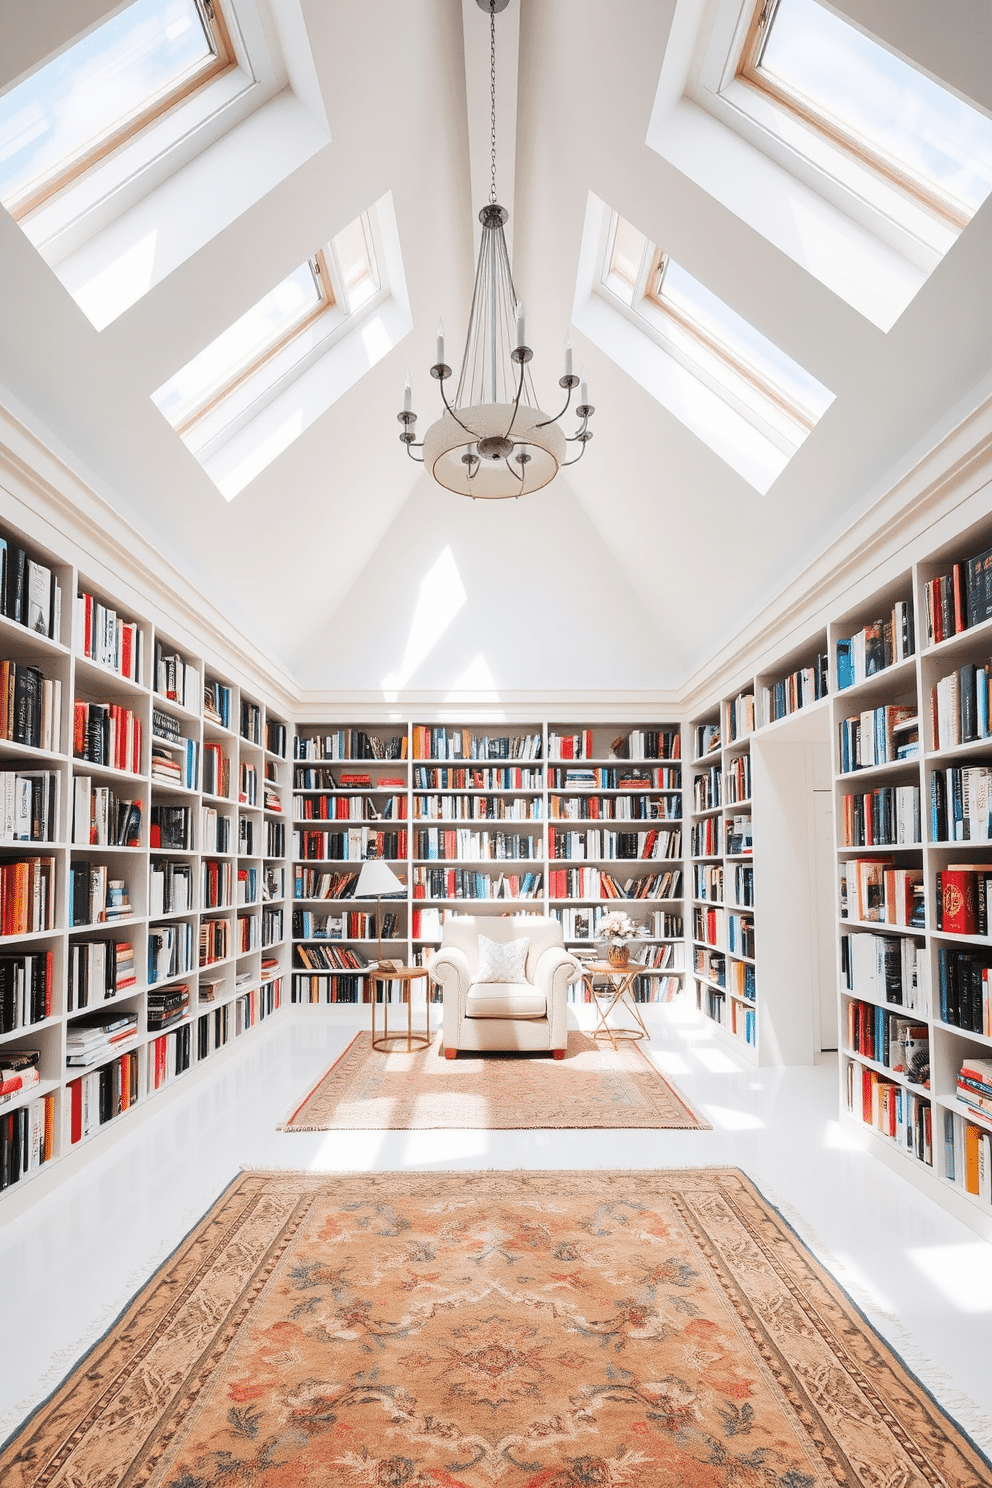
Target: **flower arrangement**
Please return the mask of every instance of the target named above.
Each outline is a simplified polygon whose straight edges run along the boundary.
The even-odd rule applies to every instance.
[[[629,916],[624,911],[611,911],[600,919],[596,928],[596,938],[601,941],[622,945],[637,935],[637,928]]]

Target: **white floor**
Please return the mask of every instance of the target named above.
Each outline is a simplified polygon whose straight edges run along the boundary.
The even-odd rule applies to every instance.
[[[843,1136],[836,1121],[836,1072],[831,1060],[818,1068],[753,1071],[734,1058],[694,1012],[676,1007],[651,1010],[652,1055],[712,1124],[713,1131],[510,1131],[279,1133],[275,1125],[364,1022],[359,1010],[334,1009],[285,1012],[243,1041],[217,1065],[77,1173],[0,1228],[0,1442],[47,1395],[242,1167],[282,1167],[337,1171],[632,1167],[732,1165],[741,1167],[786,1217],[913,1369],[987,1453],[992,1450],[992,1248]]]

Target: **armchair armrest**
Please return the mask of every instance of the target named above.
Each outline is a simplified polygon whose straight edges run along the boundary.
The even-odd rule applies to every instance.
[[[568,984],[580,978],[582,969],[577,959],[562,947],[549,947],[539,957],[534,970],[534,984],[550,998],[552,994],[552,988],[560,986],[567,988]]]
[[[467,956],[463,951],[455,947],[443,947],[431,958],[430,969],[431,978],[439,983],[445,991],[454,990],[461,986],[466,994],[471,981],[471,975]]]

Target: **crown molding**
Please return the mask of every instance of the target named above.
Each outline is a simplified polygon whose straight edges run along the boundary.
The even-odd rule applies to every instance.
[[[300,688],[289,673],[265,656],[239,629],[112,506],[38,436],[6,408],[0,405],[0,493],[3,516],[52,552],[131,605],[136,615],[149,618],[180,643],[185,637],[190,651],[221,671],[236,672],[249,690],[261,694],[272,707],[292,714],[300,708]]]

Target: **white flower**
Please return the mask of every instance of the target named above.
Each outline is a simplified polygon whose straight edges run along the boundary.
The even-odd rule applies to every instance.
[[[597,939],[623,942],[637,934],[636,927],[625,911],[613,911],[601,917],[596,928]]]

